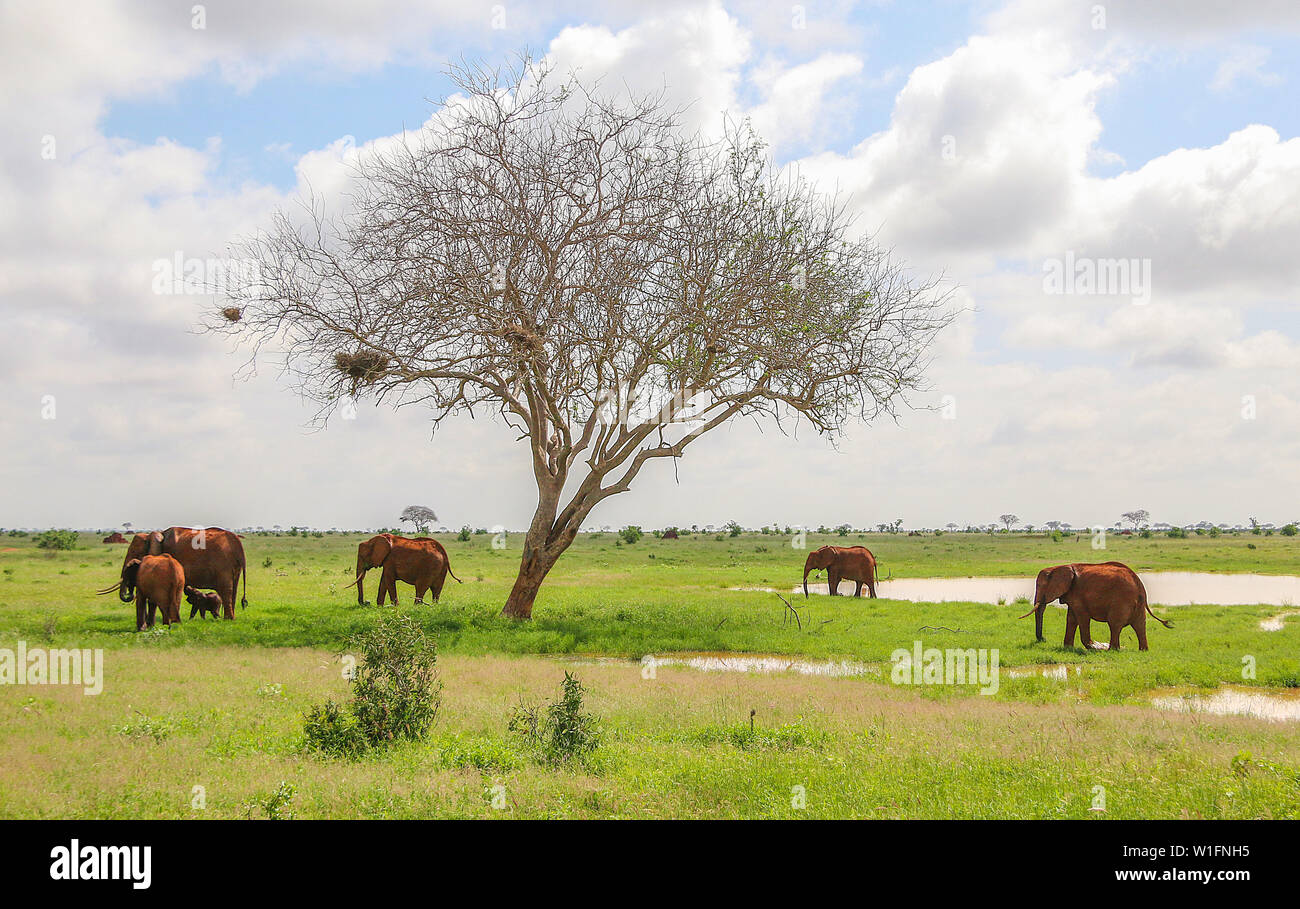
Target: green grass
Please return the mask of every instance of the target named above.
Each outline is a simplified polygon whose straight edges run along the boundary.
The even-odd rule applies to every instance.
[[[1064,613],[1049,610],[1045,644],[1035,644],[1027,606],[799,598],[804,628],[798,630],[775,595],[730,587],[794,587],[805,556],[783,536],[699,537],[618,545],[608,533],[581,537],[542,588],[531,623],[515,623],[497,615],[518,567],[519,539],[493,551],[489,537],[443,538],[463,586],[449,581],[442,603],[412,608],[410,587],[399,587],[403,605],[439,641],[445,684],[443,708],[431,739],[351,763],[319,759],[301,752],[302,715],[313,703],[347,694],[333,653],[376,615],[348,590],[358,535],[247,536],[250,606],[232,622],[196,619],[166,633],[135,634],[132,607],[93,592],[115,579],[124,549],[83,535],[77,550],[48,553],[21,539],[0,537],[0,646],[104,647],[106,690],[96,698],[62,687],[0,686],[0,816],[150,817],[233,816],[271,799],[282,780],[293,783],[295,816],[1088,817],[1093,786],[1105,786],[1109,817],[1293,817],[1300,814],[1300,724],[1160,713],[1147,706],[1155,689],[1209,689],[1228,682],[1285,692],[1300,685],[1300,621],[1263,633],[1258,620],[1280,610],[1271,606],[1184,606],[1159,609],[1176,627],[1148,626],[1151,651],[1139,654],[1130,631],[1119,653],[1063,650]],[[1118,558],[1138,569],[1300,574],[1300,540],[1249,535],[1146,540],[1111,535],[1107,549],[1020,535],[868,535],[863,539],[893,576],[1031,575],[1045,564]],[[643,680],[636,658],[675,651],[729,651],[882,661],[919,638],[927,647],[998,648],[1002,668],[1052,662],[1083,667],[1063,680],[1002,675],[996,696],[954,686],[895,687],[883,675],[844,679],[716,673],[660,666],[655,680]],[[607,735],[590,764],[565,770],[541,766],[504,730],[512,704],[554,697],[566,666],[580,675]],[[190,808],[195,785],[205,786],[207,808]],[[492,808],[493,786],[505,786],[507,808]],[[1242,679],[1243,657],[1253,658],[1257,677]],[[795,786],[806,790],[806,808],[791,805]],[[845,538],[809,536],[808,547]],[[627,658],[593,664],[586,655]],[[1255,763],[1231,762],[1244,749]]]

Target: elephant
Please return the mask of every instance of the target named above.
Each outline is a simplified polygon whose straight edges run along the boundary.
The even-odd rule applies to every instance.
[[[382,567],[377,603],[384,606],[386,595],[397,606],[396,582],[400,580],[415,586],[415,602],[422,605],[425,592],[431,590],[433,601],[438,600],[448,574],[459,583],[464,583],[450,571],[449,556],[440,542],[433,538],[423,537],[411,539],[384,533],[358,544],[356,578],[351,586],[356,585],[358,606],[370,605],[364,598],[364,576],[371,568]]]
[[[872,553],[864,546],[840,547],[827,545],[809,553],[806,560],[803,578],[804,594],[808,596],[808,573],[819,568],[827,570],[830,595],[835,597],[840,580],[844,579],[856,581],[855,597],[861,597],[863,583],[867,586],[870,598],[876,598],[876,561]]]
[[[185,586],[185,575],[181,565],[172,555],[147,555],[142,559],[130,559],[123,570],[124,582],[128,582],[135,591],[136,617],[137,632],[155,625],[156,611],[161,609],[164,623],[170,626],[173,622],[180,623],[179,609],[182,591]]]
[[[166,532],[136,533],[128,546],[119,583],[102,590],[101,594],[116,590],[123,603],[132,601],[134,584],[127,581],[126,566],[130,561],[150,555],[169,554],[179,562],[184,571],[187,584],[195,588],[214,590],[220,596],[225,620],[233,620],[235,616],[235,598],[242,574],[245,591],[240,604],[246,608],[247,567],[242,544],[238,535],[220,528],[195,529],[183,527],[171,527]]]
[[[222,602],[218,594],[211,592],[202,592],[193,587],[186,585],[184,589],[185,598],[192,606],[190,618],[194,618],[196,614],[205,618],[210,611],[213,618],[218,618],[221,612]]]
[[[1109,650],[1119,650],[1121,630],[1127,625],[1133,628],[1141,651],[1149,650],[1146,632],[1146,614],[1150,615],[1168,628],[1173,625],[1151,612],[1144,586],[1135,572],[1124,563],[1112,561],[1098,564],[1076,563],[1044,568],[1037,574],[1034,609],[1022,616],[1036,615],[1036,641],[1043,642],[1043,617],[1048,603],[1057,599],[1068,608],[1064,646],[1072,649],[1077,626],[1084,647],[1091,650],[1090,621],[1095,620],[1108,624],[1110,629]]]

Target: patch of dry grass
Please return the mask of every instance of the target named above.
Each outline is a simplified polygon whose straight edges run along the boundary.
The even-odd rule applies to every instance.
[[[1257,720],[1162,713],[1139,706],[1100,706],[1058,698],[1040,705],[975,696],[935,698],[877,680],[713,673],[660,665],[653,680],[642,677],[640,664],[526,657],[445,655],[440,660],[445,702],[429,742],[405,745],[355,763],[324,760],[298,752],[302,714],[313,702],[347,696],[340,664],[330,652],[305,648],[141,647],[106,652],[104,692],[93,698],[67,687],[0,687],[0,813],[7,817],[236,817],[288,780],[297,790],[289,808],[299,817],[823,817],[1093,817],[1094,786],[1105,787],[1106,817],[1295,817],[1300,811],[1300,728]],[[587,708],[602,718],[606,740],[591,766],[557,771],[530,761],[504,729],[511,708],[521,697],[533,701],[555,696],[566,666],[577,673],[590,691]],[[1244,748],[1292,773],[1256,769],[1235,774],[1231,761]],[[459,767],[445,757],[454,746],[474,755]],[[196,786],[203,786],[205,808],[192,808]],[[752,709],[756,730],[772,735],[746,738]],[[796,786],[806,793],[806,807],[796,807]],[[492,807],[493,794],[504,797],[505,808]]]

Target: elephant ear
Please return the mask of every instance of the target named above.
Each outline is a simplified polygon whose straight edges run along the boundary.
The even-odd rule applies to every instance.
[[[1047,579],[1044,602],[1048,603],[1058,599],[1067,593],[1078,575],[1077,570],[1071,565],[1056,566],[1051,570]]]
[[[373,565],[378,566],[382,564],[386,559],[394,546],[394,538],[392,534],[384,533],[376,536],[373,540],[372,553],[372,557],[371,561]]]
[[[153,556],[161,555],[163,550],[163,534],[156,531],[149,535],[149,554]]]

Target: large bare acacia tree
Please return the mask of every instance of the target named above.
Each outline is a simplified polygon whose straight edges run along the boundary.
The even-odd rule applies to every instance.
[[[527,446],[539,497],[504,615],[528,619],[541,584],[597,504],[628,489],[650,461],[679,457],[698,437],[738,416],[769,417],[781,427],[801,418],[821,433],[835,434],[846,419],[890,415],[921,378],[930,341],[951,316],[936,280],[915,280],[881,248],[856,235],[842,201],[772,171],[761,143],[743,124],[712,140],[688,131],[660,95],[603,94],[599,85],[524,58],[512,68],[455,67],[450,72],[459,90],[427,127],[358,162],[350,195],[333,214],[313,199],[295,219],[282,211],[268,231],[238,244],[240,257],[254,261],[217,323],[251,342],[254,362],[263,346],[284,352],[287,373],[326,412],[353,395],[430,406],[435,426],[450,415],[487,410],[501,417]]]

